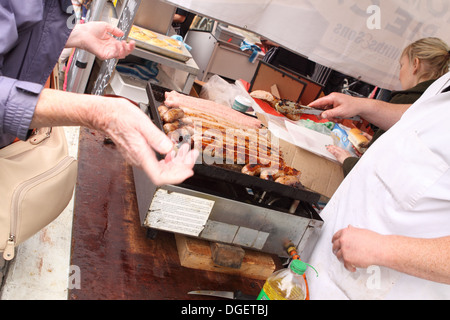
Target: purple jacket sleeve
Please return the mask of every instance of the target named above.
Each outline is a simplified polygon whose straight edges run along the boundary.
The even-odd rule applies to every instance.
[[[0,77],[0,134],[8,134],[23,140],[27,138],[30,125],[34,112],[35,107],[37,103],[38,97],[43,88],[42,85],[30,82],[22,81],[5,77]]]
[[[6,62],[6,57],[19,41],[19,35],[20,31],[28,28],[39,21],[42,17],[43,10],[42,3],[32,0],[27,0],[26,6],[20,2],[1,0],[0,13],[0,147],[7,145],[13,141],[16,137],[23,140],[27,138],[31,121],[38,98],[43,86],[39,84],[26,81],[22,81],[6,76],[4,70],[11,67],[11,61]],[[16,56],[16,68],[20,69],[20,62],[23,57]]]
[[[23,140],[27,138],[31,122],[39,96],[45,82],[48,78],[71,31],[66,23],[71,16],[68,10],[71,0],[0,0],[0,148],[9,144],[17,137]]]

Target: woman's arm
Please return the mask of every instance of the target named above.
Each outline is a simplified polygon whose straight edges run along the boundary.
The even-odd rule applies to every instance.
[[[83,126],[101,131],[111,138],[130,164],[143,169],[156,185],[169,184],[176,184],[181,182],[193,175],[193,167],[198,156],[198,151],[194,150],[189,151],[189,145],[184,146],[175,156],[172,151],[174,146],[172,141],[160,130],[153,124],[149,117],[144,114],[140,109],[130,102],[124,99],[72,93],[49,89],[44,89],[39,97],[31,124],[31,128],[54,126]],[[158,161],[155,152],[168,155],[165,160]]]
[[[410,106],[410,105],[391,104],[383,101],[371,99],[353,97],[348,95],[337,93],[333,93],[325,97],[319,99],[308,105],[311,107],[322,109],[332,108],[325,111],[322,115],[323,118],[333,120],[341,118],[352,117],[358,115],[360,116],[369,122],[386,131],[396,123]]]

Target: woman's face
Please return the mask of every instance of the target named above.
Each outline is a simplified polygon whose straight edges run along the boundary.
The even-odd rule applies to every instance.
[[[407,55],[403,55],[400,61],[400,72],[399,77],[403,91],[411,88],[415,86],[416,84],[415,68],[414,67],[411,63],[408,56]]]

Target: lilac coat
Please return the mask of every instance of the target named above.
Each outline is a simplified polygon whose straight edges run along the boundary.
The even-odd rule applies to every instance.
[[[55,65],[71,31],[68,27],[73,13],[67,13],[71,8],[71,0],[0,0],[0,148],[9,144],[17,137],[24,140],[28,137],[30,130],[30,125],[39,95],[44,85]]]

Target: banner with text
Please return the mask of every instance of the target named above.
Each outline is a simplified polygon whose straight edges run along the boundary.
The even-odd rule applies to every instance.
[[[446,0],[273,0],[166,0],[166,1],[194,12],[232,25],[252,31],[318,63],[367,82],[388,89],[399,89],[399,60],[404,48],[413,41],[426,37],[438,37],[450,44],[450,1]]]

